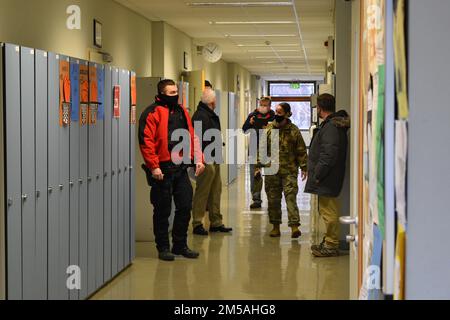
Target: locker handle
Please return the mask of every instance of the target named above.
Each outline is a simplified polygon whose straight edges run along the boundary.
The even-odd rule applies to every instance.
[[[96,176],[96,180],[99,180],[100,176],[100,174],[97,174]]]
[[[80,185],[83,184],[83,180],[81,179],[78,180],[78,181]]]
[[[115,176],[115,171],[113,170],[112,172],[112,176]]]
[[[23,195],[22,196],[22,200],[25,201],[27,200],[28,196],[29,195],[25,194]]]
[[[127,165],[124,169],[124,172],[127,172],[128,168]]]
[[[41,193],[40,193],[39,189],[37,192],[36,190],[36,197],[39,198],[40,198]]]
[[[121,169],[120,170],[119,168],[118,173],[121,174]]]
[[[64,187],[61,183],[59,186],[60,190],[63,190],[64,188]]]
[[[108,173],[106,171],[104,174],[105,179],[108,175]]]
[[[69,182],[69,184],[72,188],[74,185],[74,184],[71,180],[71,182]]]
[[[49,187],[48,190],[49,193],[52,193],[53,192],[53,188],[51,187]]]
[[[8,205],[10,208],[13,204],[13,199],[12,198],[8,198]]]
[[[89,181],[87,182],[89,182],[93,181],[92,180],[91,176],[90,178],[89,176],[87,180]]]
[[[133,170],[133,166],[130,166],[129,169],[131,172]]]

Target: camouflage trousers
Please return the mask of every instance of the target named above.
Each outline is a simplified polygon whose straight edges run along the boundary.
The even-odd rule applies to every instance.
[[[274,225],[278,225],[282,224],[282,207],[281,203],[283,193],[286,201],[289,223],[289,227],[300,226],[300,218],[299,209],[297,203],[297,196],[299,191],[298,182],[298,174],[282,175],[278,174],[271,176],[266,176],[265,181],[266,185],[265,189],[268,197],[268,207],[270,223]]]

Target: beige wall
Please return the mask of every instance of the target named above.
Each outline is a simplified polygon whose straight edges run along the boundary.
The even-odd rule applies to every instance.
[[[7,42],[54,52],[83,59],[89,59],[88,50],[93,47],[93,22],[94,18],[103,23],[103,50],[111,54],[114,58],[114,65],[123,68],[136,71],[138,76],[150,76],[152,72],[151,67],[151,22],[139,15],[111,0],[31,0],[0,0],[0,41]],[[81,9],[81,30],[69,30],[66,26],[67,16],[66,11],[67,7],[73,4],[79,5]]]
[[[164,74],[165,77],[178,81],[181,80],[181,73],[184,71],[189,71],[192,65],[192,39],[184,33],[176,29],[165,22],[164,27]],[[187,64],[188,70],[184,70],[184,51],[188,54]]]

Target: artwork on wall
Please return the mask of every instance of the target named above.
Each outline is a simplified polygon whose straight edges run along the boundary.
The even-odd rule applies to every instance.
[[[94,20],[94,45],[99,48],[102,48],[102,23],[97,20]]]

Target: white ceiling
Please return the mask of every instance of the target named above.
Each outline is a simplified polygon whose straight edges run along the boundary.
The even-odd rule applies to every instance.
[[[325,71],[325,62],[327,58],[327,50],[323,44],[334,32],[334,0],[280,0],[271,2],[293,2],[292,6],[270,7],[192,7],[187,5],[188,2],[255,2],[256,0],[152,0],[115,0],[153,21],[164,21],[182,31],[194,39],[194,43],[201,46],[209,42],[215,42],[223,48],[223,59],[229,62],[235,62],[248,69],[251,73],[259,75],[267,79],[296,79],[323,76]],[[251,22],[286,21],[291,23],[232,25],[211,24],[211,22]],[[266,41],[270,41],[271,45],[267,46]],[[294,3],[297,14],[295,14]]]

